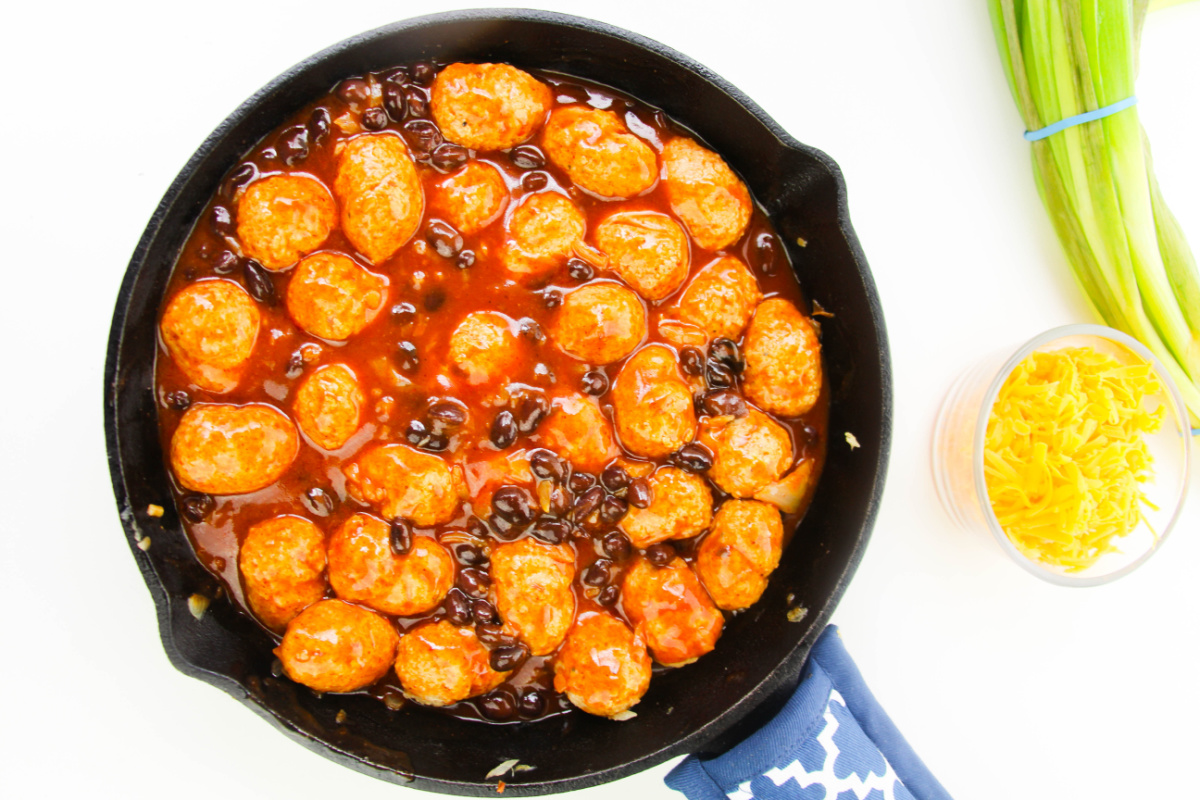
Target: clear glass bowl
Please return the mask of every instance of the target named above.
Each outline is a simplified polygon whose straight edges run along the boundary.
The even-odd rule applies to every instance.
[[[1133,571],[1161,547],[1180,515],[1186,494],[1190,464],[1191,429],[1185,405],[1176,386],[1160,361],[1142,344],[1122,332],[1104,326],[1080,324],[1051,329],[1026,343],[1009,356],[1006,351],[988,356],[958,378],[946,396],[934,427],[932,463],[937,494],[950,517],[965,531],[990,531],[995,541],[1017,564],[1040,578],[1062,586],[1092,586],[1107,583]],[[1012,370],[1032,352],[1087,346],[1126,362],[1146,361],[1152,365],[1165,389],[1149,401],[1164,404],[1167,409],[1160,431],[1144,438],[1153,457],[1153,478],[1142,487],[1152,506],[1144,506],[1144,519],[1135,530],[1117,541],[1117,551],[1106,554],[1084,571],[1073,572],[1029,558],[1018,549],[1001,528],[988,499],[983,466],[984,443],[989,414],[999,392]]]

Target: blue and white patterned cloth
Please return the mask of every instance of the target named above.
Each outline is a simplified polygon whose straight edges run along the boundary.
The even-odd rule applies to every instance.
[[[690,755],[665,777],[667,785],[685,794],[689,800],[913,800],[950,800],[950,796],[925,766],[875,700],[843,646],[837,628],[831,625],[822,633],[805,666],[799,687],[773,720],[727,752],[706,761]]]

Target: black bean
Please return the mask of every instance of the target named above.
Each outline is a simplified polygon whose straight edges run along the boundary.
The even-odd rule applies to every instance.
[[[585,373],[582,379],[582,391],[587,394],[593,396],[600,396],[608,391],[610,384],[606,373],[602,369],[596,368]]]
[[[460,570],[456,583],[468,596],[476,598],[486,597],[491,582],[489,574],[484,570],[474,567],[468,567]]]
[[[191,399],[186,391],[179,390],[167,393],[164,397],[164,402],[167,407],[177,411],[185,411],[191,404]]]
[[[411,78],[411,72],[407,66],[399,66],[389,70],[381,76],[383,81],[398,84],[408,83]]]
[[[443,141],[441,134],[435,124],[428,120],[416,119],[405,123],[404,129],[409,145],[420,154],[428,154],[433,152]]]
[[[227,199],[233,199],[239,190],[254,180],[258,174],[257,165],[247,162],[241,164],[229,174],[222,186],[221,194]]]
[[[466,526],[468,531],[474,536],[478,538],[486,538],[489,533],[489,529],[486,523],[477,516],[473,515],[467,520]]]
[[[523,391],[517,399],[514,415],[518,431],[524,434],[532,433],[549,413],[550,404],[545,395],[540,392]]]
[[[551,544],[558,544],[566,540],[570,534],[571,526],[565,520],[544,519],[538,521],[531,531],[532,535]]]
[[[440,427],[451,429],[461,427],[468,419],[467,411],[458,401],[444,400],[436,403],[429,409],[428,416],[431,421]]]
[[[476,701],[482,714],[489,719],[499,721],[510,719],[517,714],[517,702],[512,691],[503,686],[483,695]],[[496,651],[492,651],[491,659],[494,664],[497,660]]]
[[[474,251],[469,249],[463,249],[455,259],[455,265],[460,269],[467,269],[474,265],[476,258]]]
[[[476,624],[475,629],[476,635],[480,642],[488,646],[495,646],[500,643],[508,641],[510,637],[504,636],[502,626],[498,624],[490,624],[480,625]]]
[[[462,235],[455,228],[440,220],[433,220],[426,226],[425,237],[439,255],[445,258],[452,258],[462,250],[464,243]]]
[[[628,489],[626,494],[626,498],[630,505],[640,509],[648,508],[653,501],[653,493],[652,488],[648,480],[644,478],[638,478],[633,480]]]
[[[743,398],[733,391],[724,389],[706,392],[702,397],[701,405],[703,412],[711,416],[718,416],[733,415],[738,417],[745,416],[747,410]]]
[[[212,229],[218,236],[229,237],[236,235],[236,224],[231,213],[229,208],[223,205],[217,205],[212,208],[210,220]]]
[[[468,542],[453,544],[452,551],[457,561],[465,566],[481,566],[487,564],[489,560],[488,556],[482,547],[476,544]]]
[[[772,275],[776,272],[779,247],[777,239],[770,233],[762,232],[755,238],[754,263],[765,275]]]
[[[521,145],[511,149],[509,153],[510,160],[518,169],[529,170],[541,169],[546,163],[546,158],[544,154],[538,147],[531,145]]]
[[[598,486],[594,486],[583,493],[575,502],[574,511],[576,521],[581,522],[594,512],[600,505],[605,498],[605,494],[602,488]]]
[[[294,166],[308,158],[310,147],[310,134],[306,125],[295,125],[284,130],[277,141],[277,150],[287,166]]]
[[[247,290],[256,301],[268,306],[274,306],[277,302],[277,298],[274,283],[267,271],[260,263],[253,259],[246,259],[243,263],[243,273]]]
[[[607,584],[610,579],[610,570],[612,566],[612,562],[606,559],[597,559],[584,570],[581,580],[585,585],[595,587],[601,587]]]
[[[618,600],[620,593],[620,588],[614,583],[603,588],[598,595],[596,599],[599,604],[605,606],[612,606]]]
[[[288,360],[285,371],[285,376],[289,379],[293,380],[303,374],[306,363],[302,352],[298,350],[292,353]]]
[[[693,442],[684,446],[672,456],[672,460],[681,468],[693,473],[707,471],[712,467],[713,461],[712,453],[704,445]]]
[[[505,672],[513,670],[520,666],[529,656],[529,649],[521,644],[510,646],[504,646],[493,649],[489,656],[491,668],[498,672]]]
[[[532,193],[540,191],[545,188],[549,182],[549,178],[547,174],[543,172],[534,172],[525,174],[521,181],[521,186],[524,191],[528,193]]]
[[[519,525],[526,525],[534,519],[534,502],[529,492],[521,486],[505,485],[496,490],[493,494],[491,504],[494,513],[502,518]]]
[[[335,90],[339,98],[350,105],[358,105],[366,102],[371,97],[371,89],[369,83],[365,80],[356,78],[353,78],[342,81]]]
[[[628,510],[628,505],[626,501],[618,497],[609,496],[600,504],[599,521],[609,526],[614,525],[622,519],[626,514]]]
[[[601,544],[603,550],[608,557],[616,562],[627,558],[631,551],[632,547],[630,540],[625,534],[619,531],[612,531],[605,535]]]
[[[431,162],[437,169],[447,172],[456,170],[465,165],[470,156],[469,151],[465,148],[459,145],[451,143],[444,143],[434,150],[431,157]]]
[[[213,264],[213,270],[218,274],[224,275],[231,274],[240,266],[241,258],[229,250],[223,250],[217,257]]]
[[[447,594],[443,604],[446,613],[446,617],[453,625],[464,626],[472,623],[472,600],[461,590],[457,588],[451,588]]]
[[[683,348],[680,354],[680,361],[681,367],[684,373],[689,375],[696,376],[703,374],[705,358],[702,352],[696,347],[688,346]]]
[[[407,520],[398,518],[391,521],[389,533],[389,541],[392,552],[398,556],[407,555],[411,550],[413,543],[413,531],[412,524]]]
[[[382,90],[383,106],[389,117],[395,122],[400,123],[406,118],[408,109],[406,96],[404,87],[398,83],[389,81],[384,83]]]
[[[521,321],[520,326],[521,333],[528,339],[536,344],[542,344],[546,341],[547,337],[544,331],[539,323],[532,319],[526,318]]]
[[[589,263],[577,258],[572,258],[567,261],[567,266],[568,274],[573,280],[582,281],[588,281],[595,277],[595,270]]]
[[[423,421],[414,419],[410,421],[406,427],[404,435],[409,444],[419,447],[430,436],[431,432]]]
[[[706,382],[711,389],[725,389],[734,385],[735,379],[733,371],[730,367],[723,363],[709,359],[706,365]]]
[[[414,321],[416,317],[416,307],[411,303],[403,302],[392,306],[390,313],[393,321],[402,324],[408,324]]]
[[[394,358],[397,365],[402,371],[410,374],[416,371],[419,367],[420,361],[415,344],[409,341],[405,340],[399,343]]]
[[[502,539],[509,540],[514,539],[520,533],[521,528],[511,521],[504,518],[492,512],[488,518],[488,522],[490,529],[494,532],[496,536]]]
[[[525,717],[531,719],[537,718],[543,715],[548,707],[549,701],[548,695],[544,690],[530,687],[523,690],[518,703],[520,714]]]
[[[597,479],[594,475],[584,472],[574,472],[569,479],[569,488],[577,495],[583,493],[595,484]]]
[[[501,450],[513,445],[517,437],[517,426],[512,412],[506,409],[499,412],[493,422],[490,432],[490,440],[494,446]]]
[[[388,123],[388,116],[385,110],[379,107],[369,107],[362,113],[362,124],[365,129],[372,131],[378,131],[385,127]]]
[[[321,147],[327,139],[332,129],[332,115],[327,107],[317,107],[311,113],[307,124],[311,147]]]
[[[424,297],[423,304],[426,311],[432,313],[438,311],[444,304],[446,299],[446,292],[440,288],[435,288]]]
[[[431,452],[442,452],[448,449],[450,445],[449,438],[444,434],[435,432],[430,434],[427,440],[421,445],[421,449]]]
[[[545,449],[537,449],[530,454],[530,466],[534,475],[539,478],[549,480],[561,481],[566,477],[567,469],[562,460],[554,453]]]
[[[428,116],[429,112],[429,107],[428,100],[424,92],[419,88],[410,86],[404,92],[407,111],[407,115],[412,118],[423,118]]]
[[[209,494],[187,494],[180,499],[180,509],[184,517],[195,523],[202,522],[215,508],[216,502]]]
[[[548,289],[543,292],[543,301],[544,305],[547,309],[552,310],[558,307],[562,304],[563,298],[562,293],[555,289]]]
[[[675,552],[670,544],[664,542],[651,546],[645,550],[646,557],[652,565],[659,567],[663,567],[669,564],[675,557]]]
[[[498,624],[500,620],[495,608],[491,603],[484,599],[476,599],[472,605],[472,618],[476,624],[486,625],[487,624]]]
[[[549,493],[547,510],[549,514],[560,517],[564,517],[568,515],[572,506],[572,498],[569,492],[561,485],[555,484],[552,485]]]
[[[709,360],[722,363],[735,373],[740,373],[744,365],[738,346],[735,342],[727,338],[718,338],[711,343],[709,349]]]
[[[309,512],[320,517],[327,517],[332,513],[335,507],[335,500],[330,493],[318,487],[314,487],[305,491],[301,497],[302,503]]]
[[[605,468],[601,474],[600,480],[604,487],[611,493],[615,493],[628,487],[632,481],[632,478],[623,466],[618,463],[612,463]]]
[[[427,85],[432,82],[437,73],[436,66],[430,62],[418,62],[412,66],[411,71],[413,81],[420,85]]]

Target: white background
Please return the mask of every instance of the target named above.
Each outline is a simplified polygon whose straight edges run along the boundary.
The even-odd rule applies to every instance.
[[[983,0],[907,0],[688,3],[562,2],[547,7],[604,20],[659,40],[702,62],[745,91],[797,138],[830,152],[846,172],[852,217],[883,297],[895,368],[895,436],[886,495],[872,543],[835,617],[870,686],[935,774],[957,799],[1196,796],[1200,587],[1200,493],[1192,480],[1190,509],[1162,553],[1133,575],[1108,587],[1073,591],[1043,584],[1013,565],[991,542],[962,535],[942,514],[931,484],[928,453],[932,420],[948,383],[980,354],[1015,344],[1051,326],[1092,319],[1067,269],[1034,188],[1021,124],[1005,86]],[[0,14],[0,61],[4,69],[0,222],[3,228],[0,526],[0,793],[7,797],[384,798],[406,791],[341,768],[292,743],[236,701],[171,669],[159,643],[154,610],[118,523],[105,462],[101,407],[103,357],[113,303],[129,256],[164,190],[203,138],[246,97],[289,66],[337,40],[400,18],[454,7],[445,3],[209,2],[12,3]],[[1153,15],[1146,27],[1138,92],[1165,194],[1200,252],[1200,2]],[[578,793],[585,798],[678,797],[660,782],[668,763],[626,780]]]

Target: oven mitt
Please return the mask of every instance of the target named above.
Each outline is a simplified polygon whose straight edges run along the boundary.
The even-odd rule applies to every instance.
[[[704,761],[692,754],[673,769],[665,779],[667,785],[685,794],[688,800],[884,800],[950,800],[950,796],[920,760],[870,692],[843,645],[837,626],[829,625],[821,635],[806,662],[798,688],[778,714],[762,728],[725,753]]]

